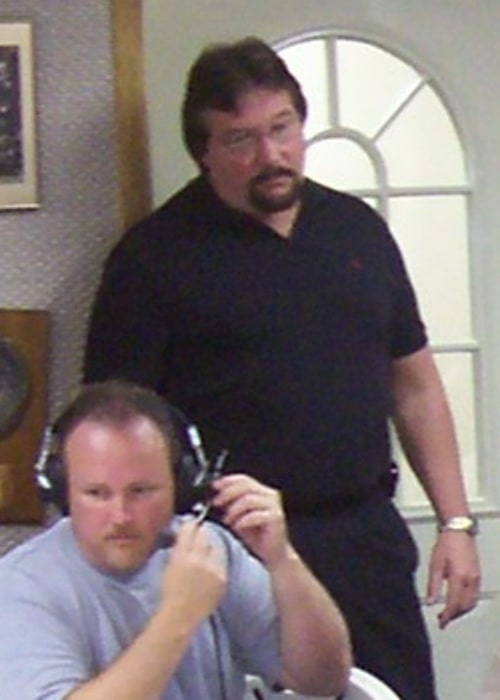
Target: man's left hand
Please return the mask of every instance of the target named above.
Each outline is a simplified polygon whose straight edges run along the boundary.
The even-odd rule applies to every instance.
[[[213,485],[215,493],[211,503],[222,511],[222,520],[267,567],[271,567],[285,556],[288,545],[288,537],[285,516],[280,492],[259,482],[251,477],[243,474],[232,474],[217,479]]]
[[[449,622],[472,610],[478,601],[480,585],[480,570],[478,556],[474,539],[468,533],[447,531],[439,534],[431,555],[427,593],[427,602],[432,605],[437,602],[445,582],[447,586],[444,609],[438,615],[440,629],[445,629]]]

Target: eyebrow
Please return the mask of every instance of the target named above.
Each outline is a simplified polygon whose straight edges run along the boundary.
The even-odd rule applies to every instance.
[[[287,117],[297,116],[300,121],[300,116],[292,106],[285,108],[270,118],[269,123]],[[255,127],[234,126],[236,127],[228,127],[225,133],[231,134],[232,133],[244,132],[253,131]]]

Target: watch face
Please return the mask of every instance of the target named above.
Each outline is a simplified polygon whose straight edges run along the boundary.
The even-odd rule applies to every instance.
[[[478,523],[476,518],[471,516],[456,516],[453,517],[445,523],[442,529],[446,531],[466,532],[472,535],[478,534]]]
[[[452,518],[452,520],[448,525],[450,528],[458,530],[463,529],[463,530],[468,529],[473,525],[471,518],[465,516],[456,517]]]
[[[5,439],[16,429],[22,418],[26,404],[30,394],[30,385],[28,365],[22,353],[12,341],[5,337],[0,335],[0,439]]]

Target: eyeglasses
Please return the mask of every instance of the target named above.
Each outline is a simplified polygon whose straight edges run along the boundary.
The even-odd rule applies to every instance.
[[[287,145],[299,135],[301,129],[302,123],[298,115],[291,114],[276,121],[267,130],[236,130],[225,135],[219,139],[219,143],[235,158],[249,158],[255,155],[262,139],[269,139],[273,144],[280,145]]]

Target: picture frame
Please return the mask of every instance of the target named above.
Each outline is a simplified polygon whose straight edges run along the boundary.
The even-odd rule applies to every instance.
[[[39,206],[37,187],[36,164],[35,109],[34,96],[33,28],[30,21],[0,21],[0,209],[35,208]]]

